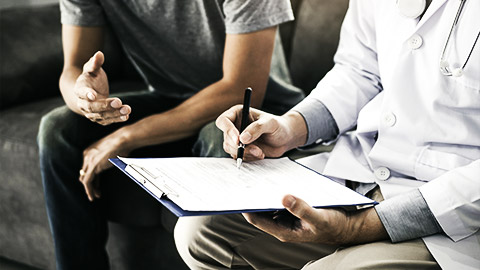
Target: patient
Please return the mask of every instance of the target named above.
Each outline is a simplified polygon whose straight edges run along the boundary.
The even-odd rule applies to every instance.
[[[106,217],[101,207],[101,190],[98,176],[112,167],[107,159],[118,156],[140,155],[138,151],[149,149],[158,156],[189,156],[193,154],[201,156],[224,156],[220,131],[211,122],[226,109],[242,100],[244,87],[250,86],[256,89],[251,102],[256,106],[282,114],[303,98],[301,91],[289,85],[276,74],[285,74],[286,66],[273,66],[276,72],[269,72],[278,24],[293,20],[293,14],[288,0],[244,1],[175,1],[60,0],[61,9],[64,61],[64,67],[60,79],[60,89],[66,105],[52,111],[42,119],[38,139],[47,210],[53,235],[58,269],[108,269],[109,265],[105,244],[108,236]],[[148,89],[114,97],[110,95],[107,73],[102,67],[109,57],[101,52],[105,35],[105,25],[110,25],[126,54],[148,85]]]

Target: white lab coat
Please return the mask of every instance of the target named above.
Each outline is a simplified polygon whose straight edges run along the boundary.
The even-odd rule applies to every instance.
[[[386,199],[418,187],[445,234],[424,237],[425,244],[443,269],[480,269],[480,40],[476,45],[461,77],[446,77],[440,71],[439,64],[441,53],[459,5],[459,0],[434,0],[421,20],[406,18],[399,13],[393,0],[352,0],[343,25],[339,48],[335,57],[336,65],[319,84],[309,97],[321,100],[331,112],[341,133],[357,125],[356,132],[341,135],[325,166],[323,173],[336,178],[378,183]],[[454,67],[463,65],[480,29],[480,0],[467,0],[456,30],[452,36],[446,58]]]

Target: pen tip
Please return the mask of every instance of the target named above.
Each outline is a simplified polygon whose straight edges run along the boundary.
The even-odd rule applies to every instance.
[[[239,169],[242,163],[242,159],[238,158],[237,160],[237,164],[235,165],[237,165],[237,169]]]

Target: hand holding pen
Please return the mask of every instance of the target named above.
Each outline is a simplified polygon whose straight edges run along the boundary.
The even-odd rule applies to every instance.
[[[266,157],[279,157],[289,150],[304,144],[306,140],[307,130],[305,122],[302,116],[298,113],[294,111],[290,111],[282,116],[273,115],[254,108],[250,108],[248,113],[244,111],[242,105],[235,105],[223,113],[217,118],[216,123],[217,127],[224,132],[224,141],[223,146],[225,151],[235,159],[240,158],[241,161],[250,161],[263,159]],[[238,124],[242,119],[253,120],[250,124],[245,123],[246,127],[242,127],[241,123],[239,131]],[[239,142],[244,146],[239,148]]]

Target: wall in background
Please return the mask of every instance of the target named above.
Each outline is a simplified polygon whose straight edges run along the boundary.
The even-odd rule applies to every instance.
[[[59,0],[0,0],[0,9],[8,8],[13,7],[26,6],[45,5],[45,4],[58,3]]]

